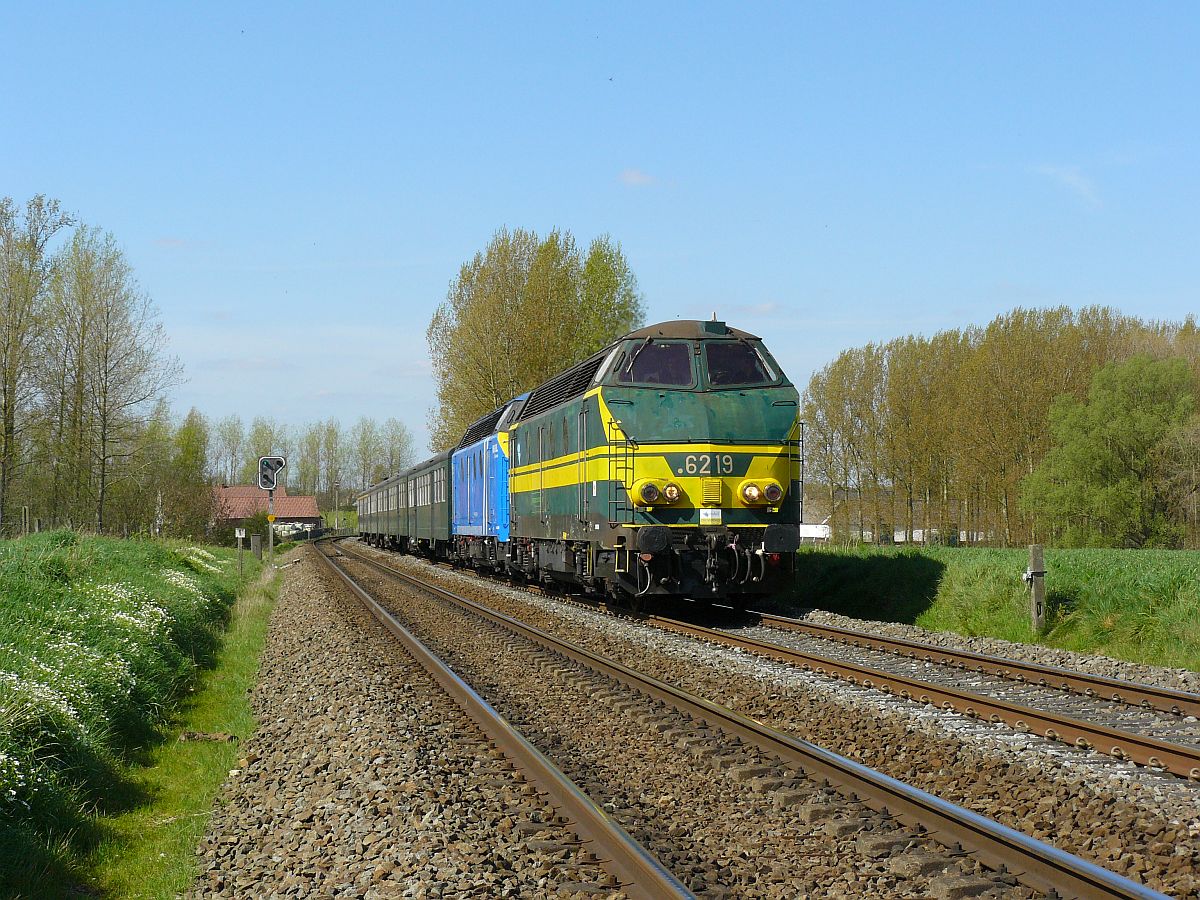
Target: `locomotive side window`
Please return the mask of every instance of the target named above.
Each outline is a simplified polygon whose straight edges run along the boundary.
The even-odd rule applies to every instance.
[[[622,383],[687,387],[694,385],[690,344],[683,342],[651,342],[639,345],[632,351],[628,361],[623,361],[618,371],[618,380]]]
[[[777,377],[766,360],[752,345],[739,341],[705,341],[705,355],[709,384],[714,387],[763,385],[773,383]]]

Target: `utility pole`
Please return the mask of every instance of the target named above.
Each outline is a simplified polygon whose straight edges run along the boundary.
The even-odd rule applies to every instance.
[[[335,480],[333,484],[335,495],[335,533],[340,527],[340,495],[339,491],[340,487],[340,481]]]

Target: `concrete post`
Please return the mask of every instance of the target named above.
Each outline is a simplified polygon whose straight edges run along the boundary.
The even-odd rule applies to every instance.
[[[1042,545],[1029,545],[1029,563],[1024,578],[1031,586],[1031,624],[1033,631],[1037,634],[1043,633],[1045,626],[1045,576],[1044,553]]]

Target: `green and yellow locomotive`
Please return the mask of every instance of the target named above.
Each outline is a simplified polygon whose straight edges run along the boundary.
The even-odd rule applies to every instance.
[[[757,337],[715,321],[674,321],[636,331],[532,391],[513,423],[499,438],[508,458],[511,526],[505,553],[508,571],[541,580],[575,583],[615,595],[682,595],[705,599],[774,593],[789,582],[799,541],[802,451],[797,392]]]
[[[801,516],[802,451],[797,392],[757,337],[717,322],[675,321],[638,330],[472,424],[455,448],[367,489],[358,498],[360,534],[368,543],[546,583],[570,584],[619,597],[658,595],[738,599],[776,592],[791,583]]]

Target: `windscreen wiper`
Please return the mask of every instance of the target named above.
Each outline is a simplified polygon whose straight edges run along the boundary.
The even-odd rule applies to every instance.
[[[633,353],[625,370],[625,374],[631,374],[634,363],[643,350],[653,342],[653,336],[647,336],[644,343]]]

